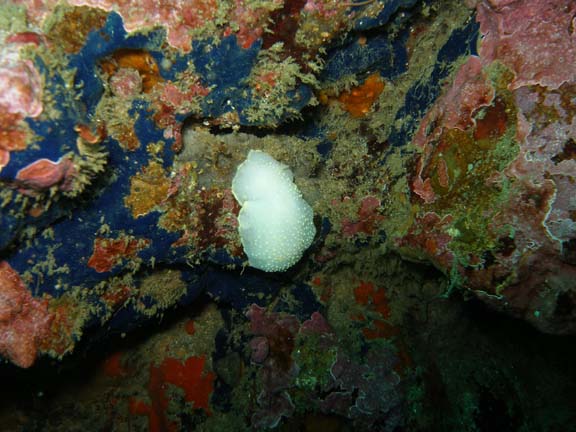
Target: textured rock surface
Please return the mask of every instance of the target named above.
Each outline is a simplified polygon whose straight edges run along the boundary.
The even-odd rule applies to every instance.
[[[576,331],[576,248],[575,9],[572,1],[520,1],[432,2],[375,0],[367,2],[305,1],[197,1],[194,15],[179,1],[145,3],[139,10],[129,2],[47,1],[7,2],[0,13],[0,354],[10,362],[34,371],[82,353],[118,335],[146,334],[144,345],[106,353],[103,370],[106,389],[79,402],[60,399],[69,409],[39,420],[24,409],[7,414],[15,424],[54,430],[64,421],[74,428],[174,430],[239,430],[277,425],[312,430],[324,421],[358,430],[435,430],[457,430],[464,423],[474,430],[540,430],[545,423],[564,431],[576,409],[559,409],[561,396],[570,391],[561,374],[546,369],[550,358],[574,359],[556,346],[532,347],[528,330],[516,331],[502,316],[470,312],[478,301],[547,333],[572,334]],[[230,187],[236,169],[251,149],[262,150],[293,169],[296,185],[314,211],[317,236],[300,262],[284,274],[267,274],[246,267],[238,233],[238,206]],[[499,331],[482,327],[505,322],[512,346],[498,339]],[[18,391],[40,395],[46,378]],[[215,302],[205,310],[193,310],[209,297]],[[151,334],[158,322],[167,323],[161,332]],[[442,407],[426,405],[440,397]]]

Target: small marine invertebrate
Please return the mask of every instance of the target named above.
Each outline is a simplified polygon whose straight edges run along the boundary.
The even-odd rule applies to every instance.
[[[249,259],[250,266],[266,271],[284,271],[296,263],[312,242],[316,232],[313,221],[313,210],[303,198],[297,187],[293,182],[293,174],[287,166],[277,161],[265,152],[250,150],[247,160],[239,166],[232,184],[233,194],[242,207],[238,217],[241,240],[245,252]]]

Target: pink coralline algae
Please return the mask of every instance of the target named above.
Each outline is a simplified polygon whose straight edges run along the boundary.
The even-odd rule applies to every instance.
[[[53,12],[59,0],[14,0],[13,3],[18,4],[24,5],[26,8],[26,13],[27,17],[31,24],[37,25],[41,25],[48,15]]]
[[[576,294],[573,281],[576,276],[576,123],[576,35],[575,30],[576,2],[557,0],[549,1],[478,1],[478,18],[484,38],[481,42],[479,57],[471,56],[457,71],[452,82],[423,119],[412,142],[422,151],[417,157],[412,185],[415,203],[422,206],[408,232],[396,242],[404,250],[417,251],[446,272],[458,273],[469,290],[492,306],[528,320],[544,332],[567,333],[576,329]]]
[[[10,160],[10,152],[24,150],[26,147],[27,134],[28,134],[26,126],[22,121],[22,117],[17,114],[2,113],[0,110],[0,169],[8,164]]]
[[[448,268],[452,265],[454,257],[448,246],[452,238],[446,231],[453,221],[451,216],[445,216],[442,218],[434,212],[429,212],[417,218],[406,235],[397,240],[397,246],[401,248],[407,247],[410,251],[418,250],[429,260],[442,268]]]
[[[366,344],[366,354],[359,363],[358,358],[351,358],[341,345],[335,332],[321,313],[313,312],[308,320],[301,324],[295,316],[283,313],[272,312],[253,304],[248,313],[251,323],[251,332],[257,336],[251,341],[252,360],[260,365],[258,372],[262,390],[257,399],[259,408],[252,417],[252,426],[256,428],[275,428],[284,417],[289,417],[296,411],[291,396],[305,397],[307,406],[316,407],[326,415],[339,415],[353,421],[355,430],[380,430],[374,426],[384,424],[391,427],[382,430],[392,430],[401,423],[401,410],[403,395],[400,376],[396,371],[398,360],[395,348],[388,344]]]
[[[210,89],[201,85],[198,77],[188,73],[183,73],[180,78],[180,82],[187,82],[184,88],[177,86],[174,82],[170,81],[160,83],[154,91],[157,97],[154,107],[156,113],[154,116],[155,123],[164,130],[164,139],[175,138],[174,149],[179,148],[182,144],[181,127],[179,123],[176,119],[177,114],[189,113],[193,111],[199,99],[206,96],[210,93]]]
[[[47,40],[44,35],[36,32],[26,31],[28,32],[22,32],[9,35],[6,39],[6,44],[32,44],[38,46],[45,44],[47,44]]]
[[[39,344],[48,333],[52,318],[48,312],[46,303],[33,298],[28,291],[17,273],[7,262],[3,261],[0,264],[0,353],[18,366],[25,368],[30,367],[34,362],[36,358]]]
[[[276,313],[269,313],[265,309],[254,304],[247,314],[251,323],[250,328],[252,333],[257,336],[256,339],[259,343],[254,343],[253,361],[263,362],[266,358],[270,358],[275,365],[285,370],[289,370],[292,366],[291,353],[294,346],[294,339],[301,325],[295,316],[289,315],[284,315]],[[262,347],[263,342],[268,348]]]
[[[494,2],[490,7],[485,2],[478,5],[478,18],[484,38],[479,52],[484,65],[497,60],[508,67],[515,75],[509,87],[513,92],[516,109],[516,139],[520,145],[519,154],[503,172],[503,177],[490,181],[501,182],[503,178],[512,179],[514,187],[507,202],[492,223],[495,231],[507,226],[513,226],[514,238],[502,246],[498,261],[490,270],[490,283],[497,283],[507,277],[507,283],[501,285],[501,293],[518,314],[545,331],[559,333],[574,331],[574,311],[561,305],[576,303],[573,280],[576,276],[574,253],[576,242],[576,206],[574,182],[576,178],[576,159],[573,149],[576,138],[575,114],[576,86],[576,3],[570,0],[534,1],[521,2]],[[512,275],[506,275],[505,269],[515,269]],[[479,281],[472,276],[472,284]]]
[[[414,143],[423,148],[428,141],[439,137],[444,128],[457,128],[463,131],[474,124],[473,113],[483,107],[490,105],[494,97],[494,90],[488,81],[480,60],[477,56],[470,56],[467,61],[460,67],[455,76],[453,82],[444,95],[439,98],[434,106],[425,116],[414,138]],[[437,126],[430,130],[431,125]]]
[[[227,7],[216,0],[166,0],[159,2],[150,0],[136,3],[124,0],[120,1],[110,0],[73,0],[69,3],[78,6],[88,6],[108,11],[115,11],[122,16],[125,29],[129,32],[154,28],[159,26],[165,28],[167,33],[166,38],[169,45],[185,52],[190,52],[193,32],[203,29],[217,20],[218,16],[228,16],[232,25],[223,29],[223,35],[236,34],[240,47],[249,48],[255,41],[261,37],[267,25],[270,12],[282,6],[282,0],[276,0],[269,2],[263,7],[256,7],[243,0],[236,0],[233,5]]]
[[[136,69],[130,68],[120,68],[115,74],[110,77],[110,85],[112,93],[120,98],[129,99],[135,97],[141,93],[142,89],[142,78],[140,74]]]
[[[526,318],[550,332],[563,332],[569,329],[563,318],[554,316],[559,297],[565,294],[576,300],[576,295],[569,288],[576,275],[574,251],[576,244],[576,206],[574,181],[576,176],[576,159],[571,149],[576,138],[575,111],[573,107],[566,111],[559,94],[576,96],[576,88],[564,84],[559,91],[550,91],[543,99],[537,90],[526,87],[516,90],[515,97],[518,108],[518,137],[521,141],[520,153],[505,171],[507,177],[514,179],[515,187],[508,202],[493,222],[495,227],[513,225],[515,232],[513,248],[508,257],[502,257],[499,265],[516,263],[518,270],[503,293],[508,298],[513,298],[514,305],[527,312]],[[548,115],[543,114],[547,110],[553,110],[557,121],[551,122]],[[531,125],[527,131],[522,128],[525,123]]]
[[[339,14],[342,10],[350,6],[350,2],[345,2],[338,0],[307,0],[307,1],[303,8],[304,12],[316,14],[323,17],[327,19],[332,18]]]
[[[21,114],[26,117],[37,117],[42,111],[42,82],[39,74],[32,62],[28,60],[20,61],[14,61],[4,58],[0,60],[0,109],[4,112],[12,114]]]
[[[523,86],[536,84],[555,89],[565,82],[574,81],[576,74],[576,3],[572,0],[543,0],[509,1],[484,0],[478,4],[478,20],[480,24],[480,30],[484,36],[480,50],[480,55],[484,64],[488,64],[495,60],[500,60],[517,75],[510,85],[511,90]]]
[[[322,314],[318,312],[313,312],[309,320],[303,322],[299,332],[302,334],[308,335],[312,334],[323,335],[328,335],[333,333],[333,330]]]
[[[360,232],[371,236],[377,228],[378,223],[382,221],[384,217],[378,213],[381,206],[381,200],[373,196],[367,196],[361,200],[357,213],[357,218],[354,220],[344,219],[342,222],[342,233],[344,237],[352,237]]]
[[[435,195],[430,178],[423,180],[420,172],[417,177],[413,180],[412,187],[412,191],[417,195],[427,204],[433,203],[435,199]]]
[[[243,48],[247,49],[257,40],[261,38],[268,23],[270,11],[282,7],[283,0],[274,0],[267,3],[271,4],[265,8],[249,6],[248,2],[244,0],[236,0],[233,10],[230,16],[233,24],[238,27],[236,34],[238,40],[238,44]],[[230,27],[225,30],[224,35],[230,35],[234,30]]]
[[[278,425],[282,417],[290,417],[295,409],[286,390],[291,387],[297,374],[297,368],[291,357],[300,325],[298,319],[291,315],[269,312],[263,308],[253,304],[247,314],[251,323],[250,328],[255,337],[250,344],[252,351],[252,361],[261,365],[259,375],[264,387],[258,397],[258,403],[260,407],[252,417],[252,425],[258,428],[272,428]]]
[[[214,0],[166,0],[158,1],[150,0],[135,2],[128,0],[71,0],[67,2],[72,6],[96,8],[108,12],[114,11],[122,17],[124,29],[128,32],[145,32],[154,28],[164,28],[166,32],[166,42],[172,47],[188,53],[191,49],[194,37],[207,32],[216,37],[235,35],[239,46],[246,49],[259,39],[263,37],[272,20],[271,13],[283,8],[287,2],[283,0],[272,0],[264,2],[252,2],[245,0],[236,0],[225,2]],[[309,1],[304,11],[318,15],[327,22],[348,8],[350,4],[331,0]],[[27,7],[27,16],[31,23],[41,25],[59,1],[56,0],[15,0],[15,3],[24,3]]]
[[[438,141],[445,129],[455,128],[464,131],[476,124],[473,115],[483,107],[489,106],[493,101],[495,92],[488,80],[487,75],[483,70],[481,60],[475,56],[471,56],[460,68],[457,72],[453,82],[444,95],[439,98],[433,108],[427,113],[414,137],[413,142],[424,151],[418,162],[417,175],[412,182],[412,190],[427,204],[433,203],[436,198],[431,181],[424,173],[425,163],[437,149],[427,144]],[[446,168],[444,164],[443,176],[442,180],[447,180]]]
[[[173,112],[182,114],[187,112],[191,109],[189,105],[193,104],[193,101],[201,97],[205,97],[210,93],[210,89],[201,85],[198,77],[187,74],[186,76],[182,76],[181,79],[186,82],[186,88],[182,89],[170,81],[160,85],[160,95],[159,97],[160,101],[166,105],[166,109]]]
[[[70,190],[71,186],[70,178],[71,174],[74,170],[73,164],[71,160],[67,158],[62,158],[56,162],[51,161],[47,159],[40,159],[23,168],[17,173],[16,180],[21,187],[23,192],[30,190],[40,191],[51,187],[57,185],[63,190]]]
[[[190,1],[180,0],[171,0],[157,1],[151,0],[136,2],[128,0],[73,0],[69,3],[78,6],[88,6],[108,11],[115,11],[121,15],[123,20],[125,29],[129,32],[153,28],[159,26],[165,27],[167,34],[167,41],[172,46],[187,52],[191,50],[191,37],[190,32],[195,29],[201,28],[216,17],[218,6],[217,0],[194,0]]]
[[[23,120],[27,117],[36,117],[40,115],[43,109],[42,100],[42,78],[30,60],[19,60],[18,50],[18,44],[7,44],[0,53],[0,169],[9,163],[9,152],[18,151],[25,149],[29,130]]]
[[[320,408],[323,412],[361,420],[355,424],[361,430],[395,430],[394,426],[398,426],[402,421],[401,407],[403,398],[400,377],[394,369],[398,362],[398,358],[393,348],[387,345],[376,348],[372,348],[366,355],[365,363],[358,364],[343,353],[339,353],[331,369],[332,382],[326,397],[320,404]],[[387,425],[387,429],[374,429],[374,423]]]

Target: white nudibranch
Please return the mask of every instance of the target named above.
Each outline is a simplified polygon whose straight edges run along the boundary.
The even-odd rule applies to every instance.
[[[257,150],[250,150],[247,158],[238,168],[232,183],[232,191],[241,208],[238,218],[240,238],[250,266],[268,272],[284,271],[291,267],[301,258],[303,253],[311,244],[316,232],[313,220],[313,210],[304,199],[293,181],[293,174],[289,167],[277,161],[267,153]]]

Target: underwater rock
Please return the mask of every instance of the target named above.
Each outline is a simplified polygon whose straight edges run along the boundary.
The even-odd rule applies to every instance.
[[[0,99],[1,248],[4,259],[56,318],[52,324],[61,334],[39,348],[41,354],[58,358],[71,351],[88,328],[129,330],[172,307],[193,302],[206,288],[203,281],[223,274],[209,266],[238,271],[245,259],[237,232],[239,208],[229,187],[235,169],[251,149],[265,151],[294,169],[296,183],[315,214],[318,236],[300,264],[284,275],[304,280],[310,272],[327,271],[367,248],[398,252],[405,258],[430,263],[442,271],[452,287],[468,291],[491,306],[524,319],[549,333],[572,333],[576,325],[574,274],[574,124],[573,30],[560,39],[558,28],[571,28],[571,2],[476,2],[477,14],[461,4],[442,10],[415,1],[323,2],[204,2],[193,17],[176,1],[149,7],[144,16],[138,8],[107,1],[60,2],[47,0],[27,9],[19,2],[9,3],[3,13],[14,20],[0,21],[0,84],[5,91]],[[180,275],[165,291],[139,292],[153,274],[174,269]],[[168,4],[184,14],[177,24],[164,12]],[[236,298],[230,285],[214,283],[224,298]],[[448,26],[442,34],[434,33],[433,19]],[[484,36],[478,53],[475,49],[479,32]]]

